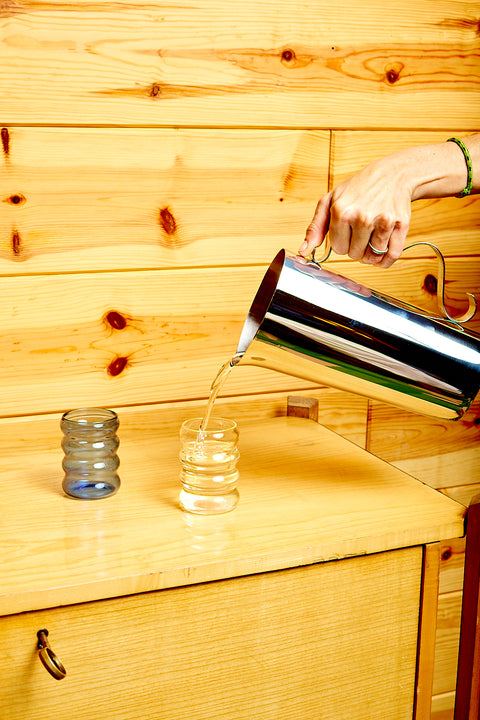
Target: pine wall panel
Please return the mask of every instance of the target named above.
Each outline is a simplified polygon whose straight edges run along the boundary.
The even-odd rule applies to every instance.
[[[370,0],[366,3],[344,0],[333,3],[266,0],[176,0],[172,2],[128,0],[102,1],[29,2],[9,0],[1,4],[2,34],[2,84],[9,102],[3,109],[5,124],[17,123],[137,125],[323,127],[407,127],[411,129],[453,126],[469,129],[477,123],[476,101],[480,76],[478,64],[478,7],[476,0],[415,0]]]
[[[8,274],[211,266],[253,265],[269,262],[280,247],[297,247],[319,193],[327,191],[330,138],[329,131],[109,128],[5,127],[4,137],[8,138],[8,154],[3,153],[0,183],[0,273]]]

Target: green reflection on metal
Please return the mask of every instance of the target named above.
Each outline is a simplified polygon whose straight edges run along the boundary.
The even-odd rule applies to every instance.
[[[259,341],[291,351],[299,355],[306,355],[328,366],[334,366],[338,371],[350,376],[387,388],[418,399],[433,402],[437,405],[458,412],[459,409],[468,407],[467,400],[460,404],[448,401],[444,396],[437,395],[434,391],[411,385],[412,381],[408,382],[386,377],[374,371],[358,367],[352,364],[321,353],[307,350],[303,346],[301,350],[297,345],[271,337],[261,330],[256,334]]]

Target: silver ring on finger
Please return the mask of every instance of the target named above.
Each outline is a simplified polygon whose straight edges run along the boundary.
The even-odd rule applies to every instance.
[[[372,246],[371,242],[368,242],[368,246],[373,253],[378,256],[382,256],[388,253],[389,248],[387,247],[386,249],[382,250],[377,249]]]

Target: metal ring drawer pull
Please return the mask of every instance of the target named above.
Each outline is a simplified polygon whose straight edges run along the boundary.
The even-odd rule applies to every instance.
[[[51,648],[47,638],[49,633],[47,629],[42,629],[37,632],[38,644],[37,643],[39,657],[42,663],[47,670],[55,679],[60,680],[66,676],[66,669],[61,661]]]

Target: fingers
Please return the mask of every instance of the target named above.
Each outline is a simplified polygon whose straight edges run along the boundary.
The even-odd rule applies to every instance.
[[[340,203],[331,203],[330,215],[329,236],[330,244],[335,253],[341,255],[349,255],[352,248],[352,243],[353,235],[362,231],[357,222],[355,222],[355,218],[351,216],[349,211],[343,211]],[[354,242],[359,240],[356,237]]]
[[[364,248],[364,253],[361,259],[370,264],[379,264],[388,252],[389,248],[390,239],[395,227],[395,223],[392,219],[385,217],[380,217],[377,221],[373,228],[370,236]]]
[[[337,255],[348,255],[353,259],[369,264],[374,264],[384,268],[390,267],[400,256],[404,246],[409,226],[411,198],[407,197],[398,207],[391,203],[389,209],[378,213],[378,207],[370,209],[370,213],[361,209],[359,203],[346,203],[338,189],[331,191],[319,201],[313,218],[307,230],[305,240],[298,253],[308,258],[315,248],[323,243],[326,234],[328,231],[331,248]]]
[[[299,254],[305,257],[310,256],[315,248],[323,243],[326,234],[329,228],[330,216],[330,206],[332,193],[331,192],[324,195],[318,203],[312,220],[306,231],[305,239],[299,250]]]
[[[404,247],[409,227],[410,216],[394,219],[394,216],[380,215],[370,222],[366,217],[357,215],[351,222],[351,231],[349,247],[344,254],[348,254],[351,258],[367,264],[377,265],[383,268],[389,268],[400,256]],[[331,244],[334,250],[338,253],[337,247],[331,239]],[[332,223],[330,229],[330,239],[332,236]]]
[[[388,248],[391,235],[395,227],[395,222],[393,218],[383,215],[371,218],[357,210],[345,212],[340,216],[336,218],[335,207],[332,207],[332,216],[329,234],[331,246],[337,254],[347,254],[353,259],[372,264],[380,263]]]
[[[390,237],[388,245],[388,253],[380,258],[380,262],[378,262],[378,266],[384,268],[390,267],[402,254],[405,245],[409,224],[408,222],[402,222],[398,221],[395,226]]]

